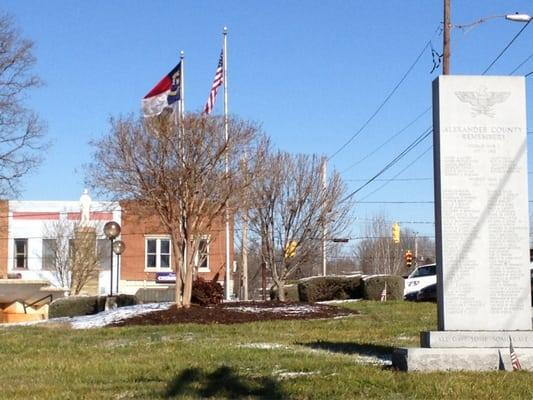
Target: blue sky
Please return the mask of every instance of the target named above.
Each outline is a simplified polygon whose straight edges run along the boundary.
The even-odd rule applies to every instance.
[[[223,26],[229,27],[228,74],[230,112],[260,123],[279,148],[292,152],[317,153],[331,157],[361,128],[414,62],[429,41],[437,52],[441,52],[442,1],[400,0],[213,1],[115,0],[73,1],[3,0],[0,9],[11,14],[24,36],[35,41],[36,70],[46,84],[32,93],[27,102],[48,124],[48,138],[54,142],[41,167],[23,180],[23,200],[77,200],[83,189],[83,164],[91,157],[88,142],[107,132],[109,116],[139,112],[141,99],[155,83],[177,63],[182,49],[186,58],[186,108],[198,111],[205,104],[221,48]],[[400,87],[376,116],[345,149],[330,159],[329,168],[341,171],[351,192],[363,184],[431,125],[431,111],[411,123],[431,105],[431,82],[440,72],[432,72],[431,50],[427,48]],[[358,235],[367,218],[380,214],[424,235],[433,236],[433,192],[431,142],[429,137],[380,178],[394,181],[376,181],[358,192],[353,237]],[[480,74],[524,25],[495,18],[466,31],[455,28],[452,35],[452,74]],[[452,0],[453,24],[465,24],[485,17],[518,11],[533,14],[533,3],[528,0]],[[533,22],[488,73],[506,75],[533,53]],[[533,71],[533,57],[515,73],[524,74]],[[223,110],[220,91],[215,112]],[[532,75],[527,81],[528,92],[532,90]],[[388,204],[383,201],[406,202],[402,204]]]

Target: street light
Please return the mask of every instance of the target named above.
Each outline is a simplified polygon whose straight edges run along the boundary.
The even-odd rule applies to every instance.
[[[451,6],[450,4],[451,0],[444,0],[444,10],[443,43],[442,66],[442,72],[444,76],[450,74],[451,43],[451,39],[450,32],[452,27],[451,18]],[[533,17],[527,14],[515,13],[516,14],[501,15],[484,18],[474,23],[465,26],[472,26],[484,22],[488,19],[505,17],[508,21],[529,23]]]
[[[514,14],[507,15],[504,17],[508,20],[516,22],[530,22],[533,17],[527,14],[522,14],[516,13]]]
[[[119,290],[120,269],[120,255],[125,251],[126,247],[125,243],[121,240],[116,240],[112,245],[113,252],[117,255],[117,294]]]
[[[104,234],[111,241],[110,264],[110,296],[114,295],[113,294],[113,255],[115,246],[113,242],[119,236],[121,231],[121,227],[118,223],[114,221],[109,221],[104,226]],[[122,249],[121,253],[125,247],[122,241],[116,241],[123,244],[116,247]]]

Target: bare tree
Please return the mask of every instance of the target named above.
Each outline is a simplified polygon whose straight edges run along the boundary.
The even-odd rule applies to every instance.
[[[29,91],[41,84],[38,77],[32,74],[31,70],[35,63],[35,59],[32,53],[34,44],[28,40],[22,39],[18,31],[13,27],[13,23],[10,17],[4,14],[0,14],[0,196],[19,193],[18,180],[41,162],[39,153],[45,146],[42,142],[43,126],[36,114],[24,106],[24,101]]]
[[[333,172],[324,186],[321,171],[321,160],[318,156],[298,155],[278,152],[269,156],[265,163],[266,172],[257,176],[252,185],[251,195],[250,228],[261,238],[262,256],[270,271],[276,288],[282,288],[288,279],[302,267],[317,259],[323,238],[323,226],[327,224],[328,237],[334,237],[342,232],[347,226],[350,205],[348,201],[342,201],[345,193],[345,187],[338,172]],[[280,300],[284,301],[284,290],[278,290]]]
[[[46,243],[43,247],[43,262],[47,269],[51,271],[60,286],[69,290],[71,294],[77,295],[91,279],[96,278],[102,266],[101,263],[105,250],[97,247],[95,229],[90,229],[77,223],[65,220],[58,220],[46,226],[43,235],[46,239]]]
[[[417,248],[418,258],[422,262],[429,260],[434,260],[435,249],[433,241],[426,237],[417,237],[417,233],[410,229],[401,228],[400,243],[394,243],[391,236],[392,230],[392,222],[383,215],[376,215],[367,224],[365,228],[365,238],[356,245],[355,254],[360,268],[367,274],[381,274],[404,275],[408,272],[405,265],[404,255],[406,250],[410,250],[414,256],[415,248]]]
[[[178,128],[167,116],[142,120],[133,117],[112,119],[110,133],[94,144],[94,162],[88,168],[91,174],[88,179],[90,185],[123,200],[133,200],[148,213],[157,215],[162,225],[171,236],[173,269],[176,273],[176,302],[178,306],[190,307],[192,283],[195,261],[202,237],[208,232],[215,222],[223,220],[225,207],[236,210],[243,188],[247,181],[241,177],[240,171],[243,159],[250,170],[254,171],[254,165],[261,163],[260,151],[262,136],[259,129],[255,124],[234,118],[229,119],[229,141],[224,140],[224,119],[219,117],[209,117],[199,114],[188,114]],[[226,159],[228,163],[228,172],[226,172]]]

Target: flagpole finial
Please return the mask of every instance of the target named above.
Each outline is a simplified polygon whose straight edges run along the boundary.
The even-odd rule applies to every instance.
[[[228,29],[225,25],[223,29],[223,33],[225,36],[228,32]]]
[[[182,51],[184,50],[180,51],[180,59],[183,59],[184,57],[184,51]]]

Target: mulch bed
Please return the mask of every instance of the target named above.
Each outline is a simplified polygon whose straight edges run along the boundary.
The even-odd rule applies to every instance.
[[[231,303],[225,303],[213,306],[203,306],[193,305],[189,308],[178,308],[174,306],[167,310],[156,311],[132,317],[114,324],[111,326],[144,325],[157,325],[186,323],[209,324],[232,324],[273,320],[301,320],[342,317],[359,313],[355,311],[333,306],[319,304],[268,302],[235,302]]]

